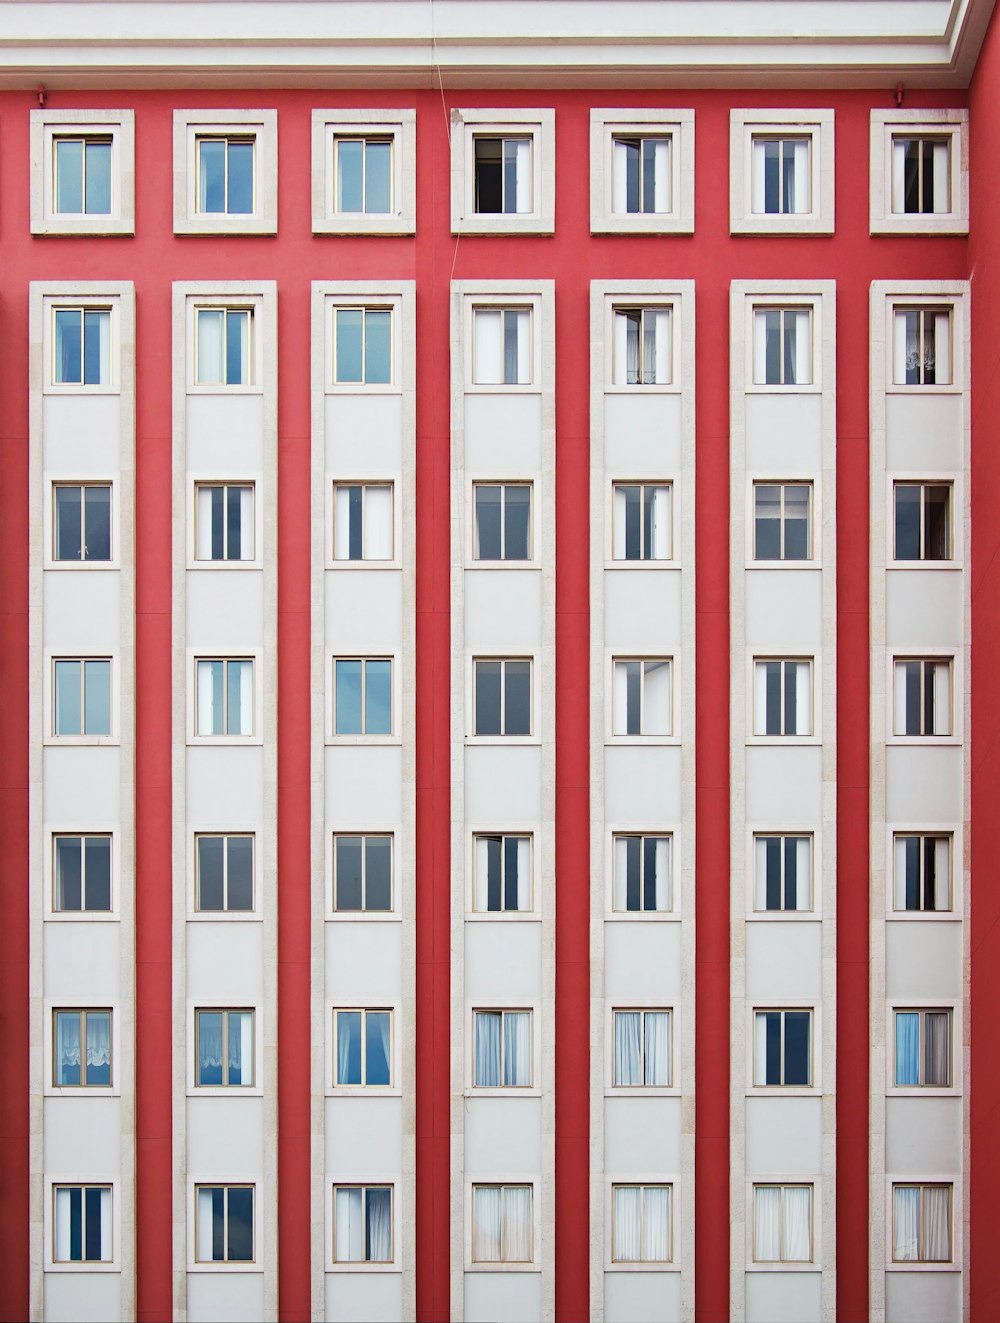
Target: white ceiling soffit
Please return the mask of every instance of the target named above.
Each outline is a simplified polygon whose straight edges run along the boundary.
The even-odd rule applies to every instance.
[[[996,0],[99,0],[0,0],[0,88],[207,87],[363,87],[367,86],[520,87],[893,87],[897,82],[922,87],[967,87]]]

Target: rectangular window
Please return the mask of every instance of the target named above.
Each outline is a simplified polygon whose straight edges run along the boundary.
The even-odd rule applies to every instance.
[[[474,384],[509,385],[530,384],[532,379],[531,360],[531,308],[503,308],[492,307],[474,309]]]
[[[671,1010],[617,1010],[613,1011],[614,1027],[614,1052],[613,1083],[615,1087],[669,1087],[672,1083],[671,1057],[672,1047],[672,1015]]]
[[[754,309],[754,384],[797,386],[809,385],[813,382],[811,313],[809,309],[772,307]]]
[[[672,1185],[619,1185],[612,1186],[612,1261],[617,1262],[670,1262],[672,1258]]]
[[[54,840],[54,886],[53,909],[58,912],[90,911],[107,912],[111,910],[111,835],[89,834],[85,835],[55,835]]]
[[[812,837],[803,835],[754,834],[755,865],[754,874],[754,909],[758,911],[808,911],[812,909]]]
[[[58,136],[53,139],[55,182],[54,186],[55,212],[64,215],[107,215],[111,214],[112,184],[112,142],[112,136],[78,137]]]
[[[786,138],[754,135],[752,141],[752,211],[756,214],[802,214],[811,212],[811,137],[790,137]]]
[[[948,1088],[951,1084],[951,1012],[947,1010],[915,1010],[894,1010],[895,1040],[895,1059],[894,1082],[896,1087]]]
[[[205,659],[196,661],[197,683],[197,717],[196,734],[200,736],[252,736],[254,732],[254,662],[250,659]]]
[[[950,137],[900,136],[893,135],[891,162],[891,209],[894,214],[935,214],[948,213],[952,210],[950,195]]]
[[[106,483],[88,484],[70,484],[58,483],[53,486],[54,511],[53,526],[53,558],[58,561],[108,562],[112,559],[111,540],[111,485]]]
[[[951,483],[927,483],[895,482],[894,487],[894,558],[898,560],[921,561],[947,561],[952,559],[951,513],[952,487]]]
[[[532,729],[532,663],[530,659],[514,659],[496,660],[476,659],[474,663],[475,693],[475,736],[505,735],[510,736],[530,736]]]
[[[195,1013],[196,1059],[195,1085],[202,1087],[252,1087],[254,1083],[254,1036],[255,1012],[248,1009],[197,1009]]]
[[[252,834],[230,835],[198,834],[196,838],[196,909],[200,912],[251,912],[254,908],[254,838]]]
[[[111,310],[107,308],[57,307],[54,311],[53,380],[54,384],[100,386],[109,385],[111,380]]]
[[[474,139],[475,211],[481,214],[512,213],[529,213],[533,210],[532,193],[532,137],[493,137],[476,135]]]
[[[811,1068],[811,1037],[812,1011],[798,1010],[757,1010],[754,1014],[754,1087],[810,1087],[812,1083]]]
[[[951,886],[951,839],[948,835],[896,834],[893,841],[894,909],[898,911],[950,911],[952,907]]]
[[[393,1040],[392,1035],[392,1011],[383,1009],[335,1009],[334,1014],[334,1038],[336,1055],[335,1082],[337,1086],[387,1087],[391,1085]]]
[[[665,835],[622,834],[614,836],[614,910],[619,912],[668,911],[672,909],[672,837]]]
[[[197,212],[207,214],[250,215],[254,212],[255,188],[255,138],[251,136],[197,136],[196,142],[198,190]]]
[[[810,560],[812,555],[811,523],[812,482],[783,483],[755,482],[753,486],[754,500],[754,560],[785,561]]]
[[[112,1242],[112,1189],[110,1185],[58,1185],[53,1187],[54,1209],[54,1261],[58,1263],[81,1262],[111,1262],[113,1257]]]
[[[893,733],[898,736],[946,736],[952,733],[951,661],[947,659],[894,659],[894,718]]]
[[[339,307],[334,310],[334,382],[338,384],[389,384],[393,381],[392,324],[392,308]]]
[[[472,1234],[472,1258],[474,1262],[533,1262],[533,1239],[532,1216],[533,1192],[532,1185],[473,1185]]]
[[[754,1262],[812,1262],[812,1185],[786,1185],[760,1184],[753,1187],[754,1203],[753,1256]]]
[[[243,1184],[221,1185],[199,1185],[195,1187],[196,1203],[196,1261],[200,1263],[223,1262],[249,1263],[254,1261],[254,1186]]]
[[[672,485],[668,483],[615,483],[613,489],[613,559],[618,560],[671,560],[672,524]]]
[[[393,1263],[392,1185],[351,1186],[334,1186],[334,1228],[333,1261],[340,1262]]]
[[[335,659],[335,719],[334,734],[339,735],[392,735],[392,659]]]
[[[53,664],[55,700],[53,706],[53,735],[58,736],[109,736],[111,732],[111,659],[58,659]]]
[[[953,1188],[951,1184],[906,1185],[893,1184],[893,1262],[932,1262],[946,1263],[952,1261],[952,1204]]]
[[[528,483],[475,483],[473,488],[475,513],[475,560],[529,561],[532,556],[531,501],[532,485]]]
[[[895,308],[893,315],[893,382],[897,385],[950,385],[953,379],[952,368],[951,312],[947,309],[925,308]]]
[[[528,1010],[477,1010],[473,1012],[474,1026],[474,1086],[484,1088],[529,1088],[533,1082],[532,1055],[532,1012]]]
[[[338,912],[390,912],[393,908],[392,872],[393,868],[392,835],[359,835],[337,834],[334,838],[333,864],[334,868],[333,892],[334,898],[333,909]]]
[[[614,359],[614,384],[619,385],[663,385],[672,383],[672,328],[671,309],[663,307],[625,308],[614,309],[613,341]]]
[[[196,559],[204,561],[252,561],[254,557],[254,484],[197,484],[195,489],[196,509]]]
[[[672,141],[670,136],[615,136],[612,140],[612,160],[613,212],[620,214],[665,214],[672,210],[672,176],[671,161]]]
[[[807,736],[813,734],[811,680],[812,663],[807,660],[754,660],[754,734],[758,736]]]
[[[196,310],[196,383],[200,385],[237,385],[244,386],[253,384],[253,310],[249,308],[213,307],[201,307]]]
[[[474,909],[479,912],[529,911],[532,907],[531,884],[531,852],[532,838],[527,835],[501,835],[479,834],[474,837],[475,866]]]
[[[393,557],[393,483],[354,483],[334,482],[334,559],[349,561],[390,561]]]
[[[335,189],[334,210],[339,213],[383,215],[392,213],[393,139],[384,137],[368,138],[336,135],[333,140]]]
[[[111,1021],[112,1013],[110,1009],[66,1010],[53,1010],[53,1082],[56,1087],[110,1088],[112,1082],[112,1052]]]
[[[616,659],[613,664],[614,690],[614,709],[613,732],[615,736],[668,736],[672,734],[672,663],[668,658],[638,660]]]

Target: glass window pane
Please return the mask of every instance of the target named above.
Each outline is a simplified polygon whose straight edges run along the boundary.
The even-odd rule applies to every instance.
[[[82,383],[82,312],[78,309],[56,309],[55,314],[55,350],[54,379],[56,383],[77,384]]]
[[[392,717],[391,684],[392,664],[390,660],[369,660],[365,664],[365,733],[371,735],[388,735],[392,733]]]
[[[392,315],[390,310],[369,310],[365,312],[364,320],[365,340],[365,381],[370,384],[385,384],[391,381],[392,356],[391,351],[391,327]]]
[[[224,381],[223,363],[225,315],[224,309],[198,309],[197,314],[197,349],[198,353],[197,380],[199,384],[218,384]]]
[[[358,836],[336,836],[335,841],[335,878],[336,886],[335,909],[360,911],[362,907],[362,838]]]
[[[390,1074],[391,1046],[391,1016],[389,1012],[377,1011],[368,1011],[366,1015],[365,1033],[366,1037],[366,1084],[370,1086],[387,1086],[391,1083]]]
[[[361,660],[337,660],[335,664],[335,702],[336,706],[335,729],[336,734],[362,734],[361,687]]]
[[[365,182],[364,211],[369,214],[387,214],[391,211],[392,159],[392,143],[374,141],[365,144]]]
[[[81,1017],[78,1011],[56,1013],[55,1072],[55,1084],[59,1087],[78,1087],[81,1082],[81,1037],[80,1033]]]
[[[109,214],[111,210],[111,162],[112,146],[111,141],[98,141],[87,142],[86,151],[85,209],[87,214]]]
[[[223,1082],[223,1013],[219,1011],[198,1011],[197,1016],[197,1039],[198,1043],[197,1072],[197,1085],[202,1086],[221,1086]]]
[[[56,837],[55,844],[55,909],[60,910],[80,910],[83,906],[82,881],[82,841],[80,837],[67,837]]]
[[[531,661],[507,661],[505,665],[505,708],[504,735],[531,735]]]
[[[808,1087],[810,1083],[810,1026],[811,1014],[806,1011],[789,1011],[784,1014],[785,1027],[784,1078],[783,1083],[787,1086],[797,1086]]]
[[[475,491],[477,549],[476,554],[478,559],[499,560],[502,555],[501,528],[501,487],[496,485],[477,484]]]
[[[223,213],[225,209],[225,164],[226,144],[223,139],[199,139],[198,144],[199,172],[199,211],[209,213]]]
[[[476,137],[474,141],[475,173],[475,212],[480,213],[500,213],[503,209],[503,180],[501,159],[502,151],[502,141],[498,138]]]
[[[361,1032],[362,1016],[361,1011],[339,1011],[336,1016],[337,1034],[336,1050],[337,1054],[337,1084],[343,1086],[357,1086],[363,1084],[362,1071],[362,1036]]]
[[[920,525],[921,487],[916,484],[896,484],[895,489],[895,557],[899,560],[916,560],[920,558]]]
[[[55,143],[56,189],[56,212],[66,214],[79,214],[83,212],[83,141],[78,139],[57,139]]]
[[[224,838],[220,836],[200,836],[197,843],[198,909],[202,911],[221,911],[224,907]]]
[[[497,661],[476,661],[475,666],[475,735],[497,735],[501,733],[501,663]]]
[[[100,485],[83,487],[85,547],[85,558],[89,561],[107,561],[111,559],[110,510],[111,491],[110,486]]]
[[[81,560],[83,551],[81,510],[83,489],[78,486],[59,485],[54,488],[55,500],[55,559],[60,560]]]
[[[111,836],[90,836],[84,838],[84,854],[85,886],[84,907],[89,911],[108,911],[111,907]]]
[[[248,368],[249,364],[249,329],[250,315],[249,310],[228,310],[225,316],[226,338],[226,367],[225,382],[230,385],[247,384],[249,380]]]
[[[55,735],[78,735],[82,733],[81,689],[81,662],[70,660],[55,661],[55,698],[54,731]]]
[[[755,559],[776,560],[781,559],[781,487],[776,485],[755,484]]]
[[[84,315],[84,365],[83,378],[84,384],[106,384],[108,377],[108,358],[110,327],[110,313],[105,310],[85,310]]]
[[[335,380],[340,383],[359,383],[363,381],[362,366],[362,337],[364,314],[362,309],[337,309],[335,323],[335,341],[336,347]]]
[[[250,141],[232,141],[227,144],[228,154],[227,202],[226,209],[229,214],[249,214],[253,212],[253,195],[254,143]]]
[[[390,911],[392,907],[392,839],[387,836],[374,836],[366,838],[365,861],[365,910],[370,911]]]
[[[106,1011],[88,1011],[85,1016],[86,1026],[86,1084],[92,1087],[108,1087],[111,1083],[111,1020],[110,1013]]]
[[[253,1237],[253,1187],[228,1187],[228,1261],[247,1262],[252,1261],[254,1256]]]
[[[505,489],[504,512],[504,557],[508,560],[530,560],[530,508],[531,488],[526,485],[508,485]]]
[[[234,836],[227,839],[227,901],[226,908],[231,911],[249,911],[253,909],[253,851],[254,841],[252,836]]]
[[[364,142],[360,139],[340,138],[336,144],[337,170],[337,210],[346,213],[361,213],[364,209],[364,190],[363,186],[364,164]]]

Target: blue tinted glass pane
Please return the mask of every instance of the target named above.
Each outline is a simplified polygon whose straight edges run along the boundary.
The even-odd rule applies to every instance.
[[[390,837],[376,837],[366,837],[365,868],[365,909],[371,911],[389,911],[392,907],[392,843]]]
[[[335,665],[336,710],[335,727],[336,734],[358,734],[362,733],[361,708],[361,660],[338,660]]]
[[[82,1214],[83,1204],[83,1189],[79,1187],[70,1188],[70,1260],[79,1262],[83,1257],[83,1218]]]
[[[101,1189],[94,1187],[85,1187],[85,1252],[84,1256],[87,1261],[99,1261],[101,1257]]]
[[[89,911],[108,911],[111,907],[111,838],[107,836],[92,836],[84,838],[84,908]]]
[[[531,672],[530,661],[508,661],[506,665],[505,686],[505,726],[504,733],[508,735],[530,735],[530,717],[531,709],[530,694]]]
[[[197,1081],[199,1085],[221,1085],[223,1081],[223,1016],[221,1012],[200,1012],[198,1016],[198,1076]]]
[[[336,883],[335,910],[362,910],[362,838],[358,836],[337,836],[335,847],[335,877]]]
[[[501,733],[501,663],[497,661],[478,661],[476,665],[475,688],[475,735],[496,735]]]
[[[80,383],[82,379],[82,315],[79,309],[62,309],[55,312],[55,352],[54,379],[56,383]]]
[[[337,1085],[360,1085],[362,1081],[361,1058],[361,1011],[341,1012],[337,1015]]]
[[[85,705],[84,718],[85,733],[89,735],[110,735],[110,660],[85,661],[84,698]]]
[[[226,142],[221,139],[201,139],[199,143],[199,210],[208,213],[221,213],[225,211],[225,170]]]
[[[391,177],[392,151],[391,144],[387,142],[369,142],[366,146],[365,169],[365,211],[369,213],[388,213],[391,208]]]
[[[56,1020],[55,1068],[56,1085],[61,1086],[79,1086],[81,1079],[81,1069],[80,1016],[78,1012],[57,1013]]]
[[[220,836],[203,836],[198,839],[198,857],[197,861],[198,881],[198,908],[202,911],[221,911],[224,907],[223,867],[224,853],[224,838]]]
[[[230,1187],[228,1202],[228,1260],[245,1262],[253,1260],[253,1189],[249,1187]]]
[[[249,836],[228,838],[228,849],[227,909],[246,911],[253,910],[253,838]]]
[[[64,139],[56,141],[56,212],[61,213],[78,214],[83,211],[83,143],[79,140]]]
[[[362,331],[364,315],[361,309],[338,309],[336,315],[336,356],[335,379],[339,382],[362,382]]]
[[[390,1082],[390,1016],[388,1012],[368,1012],[366,1019],[366,1083],[370,1086],[388,1086]]]
[[[87,214],[109,214],[111,210],[111,143],[107,141],[88,142],[86,149],[85,208]]]
[[[90,1011],[86,1015],[87,1033],[86,1056],[86,1082],[88,1086],[111,1086],[111,1056],[110,1013]]]
[[[56,518],[55,541],[55,559],[60,560],[82,560],[81,515],[81,488],[76,486],[56,486],[55,491],[55,514]]]
[[[252,735],[252,663],[248,661],[229,661],[227,665],[227,734]]]
[[[111,559],[110,519],[110,504],[111,490],[109,486],[90,486],[83,489],[85,548],[85,558],[89,561],[106,561]]]
[[[252,142],[229,142],[228,147],[228,191],[226,211],[230,214],[250,214],[253,210],[253,182],[254,146]]]
[[[55,666],[55,700],[54,731],[55,735],[79,735],[81,731],[81,697],[80,674],[81,663],[77,661],[56,661]]]
[[[337,210],[342,212],[359,213],[364,210],[364,142],[359,139],[340,139],[337,144]]]
[[[388,660],[366,661],[365,706],[365,733],[372,735],[391,735],[391,662]]]
[[[80,910],[82,906],[81,837],[58,837],[56,841],[55,853],[56,869],[56,885],[55,906],[56,910]]]
[[[374,311],[370,310],[365,313],[365,380],[369,383],[387,383],[391,381],[391,312],[387,310]]]
[[[247,379],[246,366],[249,341],[249,311],[229,311],[226,317],[226,384],[245,384]]]
[[[212,1188],[212,1261],[220,1261],[225,1259],[225,1190],[220,1187]]]
[[[84,316],[84,368],[83,379],[85,384],[101,384],[107,380],[107,357],[109,349],[110,315],[109,311],[85,311]]]

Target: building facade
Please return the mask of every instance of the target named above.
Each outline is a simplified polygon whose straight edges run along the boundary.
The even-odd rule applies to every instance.
[[[0,417],[4,441],[0,643],[4,923],[0,928],[0,1032],[9,1069],[0,1096],[0,1312],[9,1319],[928,1320],[989,1319],[1000,1305],[993,1182],[1000,1177],[996,898],[992,870],[1000,717],[992,660],[1000,633],[1000,487],[996,454],[1000,27],[987,0],[796,5],[494,3],[44,3],[0,3]]]

